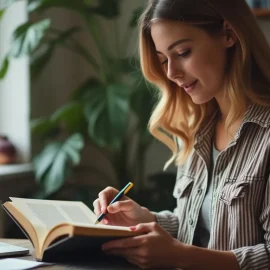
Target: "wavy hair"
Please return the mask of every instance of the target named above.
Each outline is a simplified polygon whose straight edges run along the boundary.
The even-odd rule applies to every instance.
[[[165,165],[165,169],[171,162],[175,161],[176,165],[183,164],[193,149],[196,134],[203,123],[207,122],[211,113],[218,108],[214,99],[204,104],[198,105],[193,103],[189,95],[180,87],[168,79],[158,60],[151,34],[151,25],[159,20],[169,20],[180,21],[201,29],[212,35],[217,35],[221,33],[225,20],[229,23],[238,40],[234,46],[228,50],[228,66],[226,70],[226,92],[231,102],[230,111],[225,122],[227,129],[240,117],[244,114],[250,101],[265,106],[269,106],[270,90],[270,47],[255,18],[245,0],[174,0],[150,0],[140,19],[139,27],[140,33],[140,41],[139,46],[142,71],[146,79],[160,89],[159,93],[158,102],[149,121],[149,129],[152,135],[169,147],[173,153],[172,157]],[[176,138],[181,138],[181,149],[178,145]]]

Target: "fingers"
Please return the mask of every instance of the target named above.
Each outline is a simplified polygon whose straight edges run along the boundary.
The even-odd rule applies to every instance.
[[[109,206],[108,207],[107,209],[109,213],[116,213],[120,211],[127,212],[134,210],[134,201],[130,200],[123,200],[125,201],[120,201],[116,202]]]
[[[111,187],[107,187],[98,194],[98,199],[97,199],[93,202],[94,210],[95,214],[97,215],[101,213],[106,213],[107,209],[107,207],[110,202],[115,196],[118,192],[119,191]]]
[[[141,268],[146,269],[146,268],[150,268],[149,259],[149,257],[145,255],[145,253],[143,249],[136,247],[134,248],[118,248],[110,250],[106,250],[105,253],[108,255],[118,256],[123,257],[129,262],[133,264],[137,265]]]
[[[134,207],[134,201],[130,200],[127,196],[123,196],[123,201],[116,202],[112,205],[108,206],[112,199],[117,195],[119,191],[116,189],[111,187],[107,187],[98,194],[99,197],[93,202],[94,210],[95,214],[98,215],[102,213],[106,213],[107,211],[111,213],[116,213],[120,211],[131,211]]]
[[[103,212],[102,206],[101,208],[99,199],[96,199],[93,203],[94,208],[94,212],[98,218],[98,216]],[[108,225],[108,220],[105,218],[103,218],[101,222],[106,225],[107,223]]]
[[[94,212],[97,216],[101,214],[101,208],[99,199],[97,199],[93,202]]]
[[[110,201],[114,198],[119,191],[114,188],[111,187],[107,187],[99,193],[99,197],[101,209],[102,212],[105,213],[108,205],[109,205]]]
[[[139,248],[126,248],[128,249],[120,248],[116,248],[118,249],[105,250],[106,254],[122,256],[124,257],[131,256],[135,254],[135,257],[138,249]]]
[[[130,228],[132,231],[136,231],[138,233],[145,233],[143,234],[148,233],[154,231],[159,231],[161,228],[159,224],[155,222],[152,222],[148,223],[141,223],[135,226],[130,227]]]
[[[123,249],[130,248],[134,248],[139,246],[143,243],[144,239],[143,237],[139,236],[134,236],[136,237],[131,237],[119,240],[116,240],[110,241],[102,245],[102,248],[104,251],[107,250],[114,248],[125,248]]]

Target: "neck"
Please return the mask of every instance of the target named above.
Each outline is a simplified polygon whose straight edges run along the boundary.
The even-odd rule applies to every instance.
[[[224,122],[227,117],[229,113],[231,103],[228,97],[226,97],[223,95],[224,96],[216,97],[216,101],[219,107],[220,111],[220,120]]]

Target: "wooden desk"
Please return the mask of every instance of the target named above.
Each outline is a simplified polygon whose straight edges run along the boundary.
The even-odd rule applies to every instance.
[[[141,268],[136,267],[133,265],[123,262],[114,262],[114,263],[95,261],[97,262],[86,262],[74,265],[75,264],[56,264],[52,266],[40,267],[34,269],[52,270],[50,269],[57,270],[64,270],[68,269],[77,270],[90,270],[94,269],[107,270],[123,269],[128,270],[137,270]],[[21,259],[36,261],[33,255],[33,248],[29,240],[13,239],[0,239],[0,242],[3,242],[23,247],[28,248],[30,251],[30,255],[26,256],[23,256],[17,257]]]

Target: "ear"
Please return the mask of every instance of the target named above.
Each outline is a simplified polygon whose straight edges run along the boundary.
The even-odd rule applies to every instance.
[[[226,21],[224,21],[223,26],[224,38],[225,46],[228,48],[230,48],[234,46],[237,41],[238,40],[236,35],[233,29],[230,24]]]

